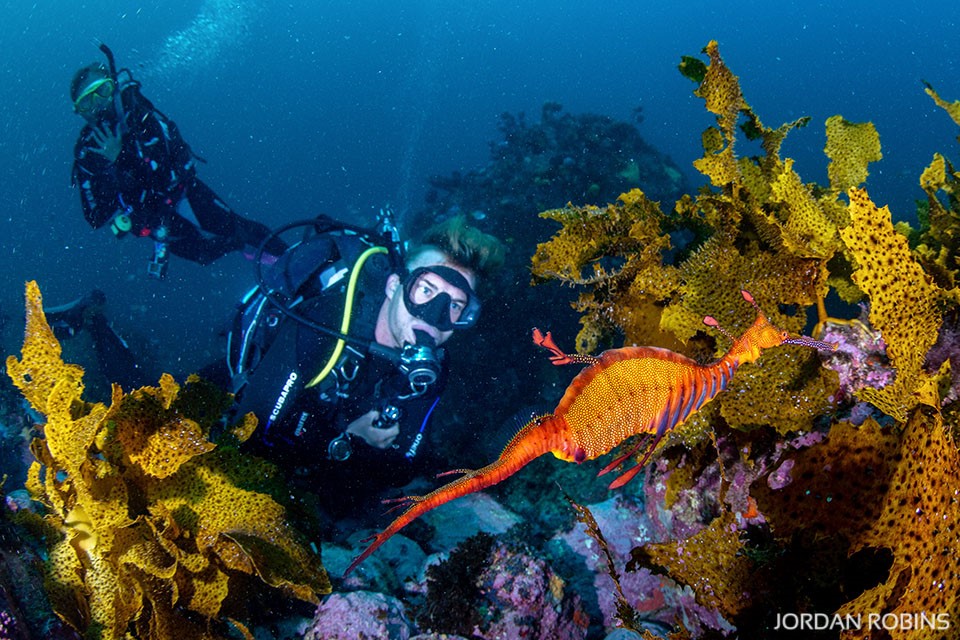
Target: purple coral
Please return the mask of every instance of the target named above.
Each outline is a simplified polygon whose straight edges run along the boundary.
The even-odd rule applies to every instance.
[[[395,598],[379,593],[363,591],[355,591],[343,594],[337,593],[325,599],[317,609],[313,620],[303,636],[304,640],[355,640],[359,638],[389,638],[393,640],[408,640],[411,635],[411,626],[406,618],[403,604]]]
[[[0,611],[0,639],[5,640],[20,637],[15,620],[7,611]]]
[[[951,309],[944,318],[937,341],[928,353],[925,365],[926,370],[933,372],[938,370],[945,361],[949,361],[951,369],[951,384],[942,401],[945,406],[960,398],[960,312]]]
[[[479,575],[481,601],[473,605],[479,606],[484,618],[472,635],[491,640],[498,638],[527,638],[531,640],[578,640],[585,637],[589,620],[582,608],[579,596],[568,593],[564,582],[545,562],[498,542],[492,547],[489,566]]]
[[[670,509],[661,508],[666,490],[666,475],[654,472],[644,483],[648,498],[646,507],[634,497],[621,493],[602,503],[590,505],[589,509],[603,534],[620,575],[620,584],[627,602],[638,614],[638,621],[643,628],[663,636],[680,618],[693,639],[707,635],[711,629],[726,633],[733,629],[717,610],[699,605],[691,589],[677,585],[673,580],[655,574],[647,568],[624,572],[633,548],[650,543],[681,539],[703,529],[704,511],[716,508],[716,503],[701,500],[707,493],[702,490],[691,491]],[[618,624],[616,598],[612,581],[596,548],[596,541],[586,533],[584,525],[579,524],[559,537],[576,553],[581,556],[594,575],[593,582],[605,629],[614,630]],[[716,474],[712,474],[715,482],[719,482]],[[658,466],[667,464],[661,460]]]
[[[850,419],[856,423],[865,419],[870,412],[866,407],[862,407],[854,400],[856,392],[864,387],[881,388],[891,383],[895,377],[896,371],[889,363],[886,353],[886,346],[880,334],[872,329],[867,322],[865,308],[859,319],[846,324],[827,322],[821,340],[838,344],[838,348],[831,352],[824,352],[822,358],[824,366],[837,372],[839,377],[838,403],[853,402]]]
[[[792,481],[791,471],[795,464],[795,459],[787,459],[776,468],[767,478],[767,483],[770,488],[774,490],[779,490],[789,485]]]

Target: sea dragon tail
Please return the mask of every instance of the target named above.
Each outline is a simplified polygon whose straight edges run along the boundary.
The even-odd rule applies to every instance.
[[[344,578],[393,535],[415,519],[437,507],[462,496],[476,492],[500,482],[515,473],[534,459],[554,450],[563,420],[549,414],[533,418],[514,436],[496,461],[478,470],[459,469],[442,473],[438,477],[459,473],[464,474],[459,478],[423,496],[410,496],[385,502],[397,502],[396,508],[407,506],[406,510],[381,532],[362,541],[372,541],[366,549],[354,559],[344,572]]]

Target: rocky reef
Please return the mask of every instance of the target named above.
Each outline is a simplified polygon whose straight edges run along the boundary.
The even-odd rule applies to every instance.
[[[545,105],[539,125],[505,115],[489,167],[436,180],[425,217],[465,213],[510,239],[538,285],[502,314],[504,327],[529,327],[529,316],[578,320],[577,351],[593,354],[612,344],[656,345],[706,362],[722,352],[754,319],[739,290],[748,289],[777,326],[838,344],[832,353],[785,345],[740,368],[725,391],[665,437],[642,477],[611,496],[593,477],[598,464],[563,465],[541,458],[502,485],[430,512],[395,536],[315,608],[272,636],[320,638],[622,638],[807,637],[775,630],[777,614],[821,615],[832,625],[823,637],[916,639],[949,636],[960,622],[960,460],[957,368],[960,364],[957,239],[960,235],[960,172],[940,153],[918,177],[925,196],[916,230],[900,222],[868,195],[869,167],[882,157],[876,128],[834,116],[825,121],[828,185],[805,181],[780,151],[784,138],[809,123],[805,118],[769,129],[746,101],[738,79],[711,41],[700,56],[684,57],[679,67],[716,121],[702,135],[704,154],[694,164],[708,184],[685,196],[679,170],[644,146],[632,127],[599,117],[565,115],[558,105]],[[67,624],[114,638],[131,629],[143,637],[254,635],[237,614],[240,581],[315,604],[331,587],[316,555],[306,550],[262,485],[270,470],[236,454],[230,443],[248,437],[252,424],[242,423],[220,440],[209,436],[222,407],[196,380],[115,394],[110,407],[82,401],[82,372],[61,362],[34,289],[28,289],[28,337],[22,361],[10,360],[9,372],[47,424],[34,443],[28,489],[46,508],[46,517],[22,517],[49,545],[48,597]],[[504,363],[486,380],[491,354],[505,352],[503,332],[483,335],[459,407],[482,406],[486,416],[508,414],[532,398],[554,400],[569,379],[520,362]],[[354,532],[350,546],[326,545],[324,563],[337,575],[348,565],[364,532]],[[948,103],[928,86],[932,101],[960,125],[960,102]],[[448,443],[452,467],[490,457],[473,446],[463,461]],[[10,608],[0,625],[6,631],[21,619]],[[702,323],[710,314],[725,332]],[[613,151],[627,142],[637,153]],[[505,441],[487,431],[483,441]]]
[[[538,123],[529,121],[525,114],[502,113],[499,119],[500,140],[490,144],[490,161],[483,168],[433,177],[424,208],[416,214],[422,218],[442,217],[462,213],[484,220],[498,233],[513,235],[523,232],[525,219],[531,211],[539,211],[572,201],[593,204],[612,201],[620,194],[642,184],[653,197],[669,200],[678,198],[687,186],[681,170],[673,161],[646,142],[640,132],[642,112],[636,109],[632,123],[592,113],[568,114],[559,103],[549,102],[543,105]]]

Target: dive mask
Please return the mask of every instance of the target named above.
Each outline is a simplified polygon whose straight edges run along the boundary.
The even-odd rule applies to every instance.
[[[85,113],[95,110],[98,100],[112,100],[115,84],[112,78],[102,78],[90,83],[78,96],[74,101],[74,110],[78,113]]]
[[[475,325],[480,314],[481,304],[479,299],[464,276],[454,268],[441,265],[434,265],[423,267],[418,267],[408,274],[404,282],[404,302],[410,314],[441,331],[446,331],[470,328]],[[453,287],[462,291],[466,297],[466,302],[456,301],[447,293],[436,286],[436,280],[430,277],[431,273]]]

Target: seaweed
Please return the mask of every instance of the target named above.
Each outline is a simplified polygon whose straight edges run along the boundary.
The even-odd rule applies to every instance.
[[[417,615],[417,623],[422,628],[439,632],[455,634],[469,637],[482,620],[475,608],[469,605],[478,600],[480,589],[477,579],[482,569],[487,565],[494,542],[494,537],[488,533],[480,532],[461,543],[446,560],[429,567],[426,572],[427,586],[427,596]]]
[[[32,281],[26,287],[27,319],[22,358],[8,357],[6,370],[34,409],[46,418],[42,437],[35,438],[30,447],[36,459],[28,471],[27,490],[46,509],[42,520],[33,523],[48,546],[45,586],[55,613],[71,626],[91,638],[215,638],[234,630],[251,638],[243,623],[224,615],[238,609],[234,601],[249,597],[248,582],[262,582],[285,595],[316,604],[331,586],[319,558],[284,520],[284,509],[268,495],[250,488],[261,484],[271,468],[256,459],[236,456],[233,445],[251,434],[257,420],[249,414],[230,430],[222,445],[211,440],[211,432],[228,400],[194,376],[183,387],[165,373],[157,385],[125,393],[114,384],[111,406],[83,401],[83,369],[60,360],[60,347],[44,317],[39,287]]]
[[[567,495],[563,495],[576,513],[577,520],[585,526],[587,534],[596,542],[604,557],[606,566],[606,570],[612,581],[615,589],[616,617],[622,627],[630,630],[639,632],[638,617],[637,611],[631,606],[624,593],[614,558],[602,533],[597,522],[588,508],[579,504]]]
[[[635,189],[607,207],[569,205],[540,215],[563,226],[532,258],[534,282],[559,281],[575,287],[583,327],[576,347],[584,353],[604,341],[663,346],[703,359],[723,349],[727,338],[704,328],[700,320],[709,313],[735,334],[750,321],[737,303],[739,289],[749,289],[777,325],[794,332],[809,324],[829,336],[844,336],[845,357],[813,356],[785,347],[740,370],[710,410],[697,413],[674,436],[659,465],[671,474],[664,498],[675,499],[684,484],[718,492],[719,499],[746,509],[742,514],[725,507],[686,538],[635,549],[627,570],[650,565],[695,591],[698,603],[727,615],[744,632],[769,633],[769,610],[803,612],[820,605],[840,614],[959,614],[956,549],[960,544],[955,479],[960,472],[957,405],[943,406],[959,397],[951,363],[960,362],[957,325],[960,221],[960,174],[938,153],[919,179],[928,199],[921,205],[921,229],[893,223],[891,211],[872,202],[865,186],[869,165],[882,157],[878,133],[871,123],[852,123],[837,115],[825,121],[829,184],[806,183],[779,151],[785,136],[809,122],[805,117],[773,129],[765,127],[744,97],[738,77],[725,65],[715,41],[705,47],[706,61],[684,56],[680,72],[699,84],[694,92],[717,121],[702,134],[703,156],[693,164],[711,183],[666,211]],[[711,456],[689,456],[688,450],[732,435],[740,450],[730,469],[715,473]],[[866,305],[863,318],[830,318],[825,303],[828,294]],[[958,123],[958,102],[947,103],[927,84],[927,93]],[[743,140],[760,142],[760,155],[740,155]],[[801,572],[787,583],[777,580],[776,571],[785,567]],[[684,234],[693,240],[679,253],[669,245]],[[867,577],[854,581],[841,574],[852,566]],[[886,631],[895,639],[916,631],[903,627]],[[867,637],[868,630],[847,629],[843,638]],[[931,628],[919,630],[921,638],[939,631]],[[844,413],[858,417],[855,423],[839,418]]]

